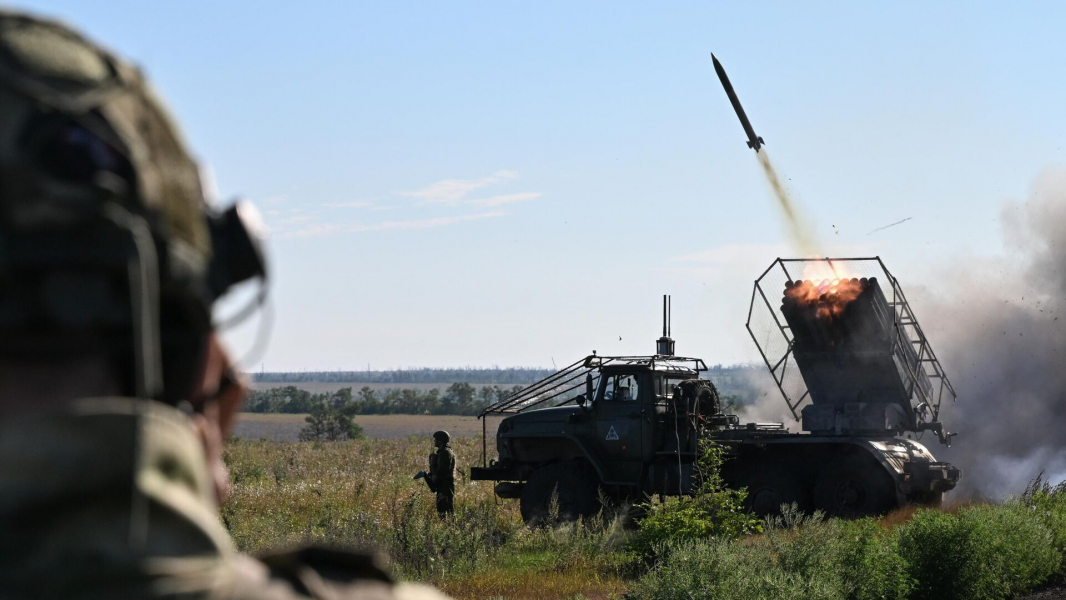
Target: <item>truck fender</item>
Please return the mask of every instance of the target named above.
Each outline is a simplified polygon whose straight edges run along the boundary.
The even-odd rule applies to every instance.
[[[561,442],[571,446],[577,451],[574,453],[577,457],[583,459],[596,473],[601,483],[607,484],[618,483],[616,482],[606,481],[604,472],[602,468],[601,461],[596,460],[588,448],[578,437],[566,434],[551,437],[529,436],[510,436],[504,435],[503,438],[507,440],[517,440],[528,439],[543,443]]]

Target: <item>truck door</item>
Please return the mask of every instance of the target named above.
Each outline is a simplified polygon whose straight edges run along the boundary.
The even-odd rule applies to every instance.
[[[641,384],[644,378],[635,374],[613,374],[602,378],[594,409],[600,446],[605,460],[623,464],[616,464],[614,470],[619,479],[636,482],[640,476],[642,468],[646,422],[642,410],[642,394],[654,393],[651,389],[644,390]]]

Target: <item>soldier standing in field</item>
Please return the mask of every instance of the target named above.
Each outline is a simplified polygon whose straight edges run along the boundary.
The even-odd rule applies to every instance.
[[[455,456],[449,446],[451,436],[445,431],[436,431],[433,435],[434,444],[437,450],[429,456],[429,471],[427,479],[436,495],[436,508],[441,518],[454,512],[455,479]]]
[[[394,584],[371,556],[330,549],[307,548],[256,559],[237,553],[217,509],[230,484],[221,451],[243,399],[244,387],[215,331],[211,307],[234,284],[257,278],[265,285],[266,271],[257,236],[244,209],[217,210],[207,205],[197,168],[176,128],[149,88],[141,72],[63,25],[0,9],[0,532],[0,587],[5,598],[160,598],[253,600],[444,598],[429,587]]]

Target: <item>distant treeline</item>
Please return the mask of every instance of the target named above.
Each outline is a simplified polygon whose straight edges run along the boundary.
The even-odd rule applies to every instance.
[[[249,373],[253,381],[268,383],[300,383],[311,382],[336,383],[411,384],[450,384],[456,382],[467,382],[472,384],[529,385],[553,373],[554,369],[516,367],[512,368],[493,368],[415,368],[398,370],[269,372]]]
[[[554,369],[526,367],[492,368],[417,368],[392,370],[261,372],[247,373],[256,382],[285,384],[318,382],[326,383],[379,384],[436,384],[449,385],[455,382],[465,382],[473,384],[494,384],[502,386],[529,385],[554,373]],[[744,396],[746,392],[755,393],[751,383],[753,376],[765,374],[765,367],[761,365],[738,365],[724,366],[719,364],[711,366],[704,376],[710,378],[724,394]]]
[[[331,392],[313,393],[293,385],[250,391],[245,406],[246,411],[263,413],[309,413],[322,409],[339,411],[347,415],[370,414],[411,414],[476,415],[485,407],[508,397],[524,388],[521,384],[505,385],[511,381],[491,380],[501,373],[518,373],[535,374],[538,380],[553,372],[541,369],[419,369],[417,370],[368,372],[372,374],[388,374],[449,373],[455,376],[467,376],[472,373],[488,374],[481,380],[456,382],[441,388],[423,389],[400,388],[382,389],[347,387]],[[754,380],[763,370],[754,366],[728,366],[715,365],[702,375],[711,380],[730,404],[737,406],[752,403],[758,394]],[[306,382],[400,383],[437,383],[426,379],[404,382],[387,379],[376,379],[372,381],[355,381],[339,376],[335,379],[283,379],[284,376],[317,374],[306,372],[296,374],[274,373],[262,373],[255,377],[257,381],[271,382],[276,380],[262,377],[279,377],[278,382],[294,384]],[[317,375],[344,375],[344,372],[324,372]],[[492,384],[477,388],[471,383]],[[348,378],[358,373],[347,372]]]
[[[244,411],[260,413],[311,413],[325,411],[336,411],[348,416],[375,414],[477,415],[485,407],[521,390],[523,386],[503,387],[494,385],[477,388],[468,383],[453,383],[442,391],[436,387],[430,390],[410,389],[398,389],[376,390],[365,386],[355,392],[350,386],[331,392],[313,393],[292,385],[264,390],[251,390],[247,396]]]

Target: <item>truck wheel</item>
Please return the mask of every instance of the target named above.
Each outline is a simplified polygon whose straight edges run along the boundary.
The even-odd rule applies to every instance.
[[[897,503],[892,483],[882,471],[881,465],[845,464],[835,467],[831,467],[817,478],[813,492],[815,508],[824,511],[828,516],[851,518],[884,514],[896,507]]]
[[[577,465],[569,463],[555,463],[535,471],[528,480],[520,498],[520,508],[523,519],[528,526],[535,526],[543,523],[550,518],[551,506],[553,496],[557,497],[559,521],[570,522],[595,515],[601,508],[598,493],[598,482],[596,476]]]
[[[756,466],[741,479],[738,485],[747,488],[747,496],[745,500],[745,507],[751,512],[761,517],[780,514],[782,504],[789,505],[796,502],[800,510],[805,511],[809,510],[809,504],[808,495],[795,476],[781,468]]]

